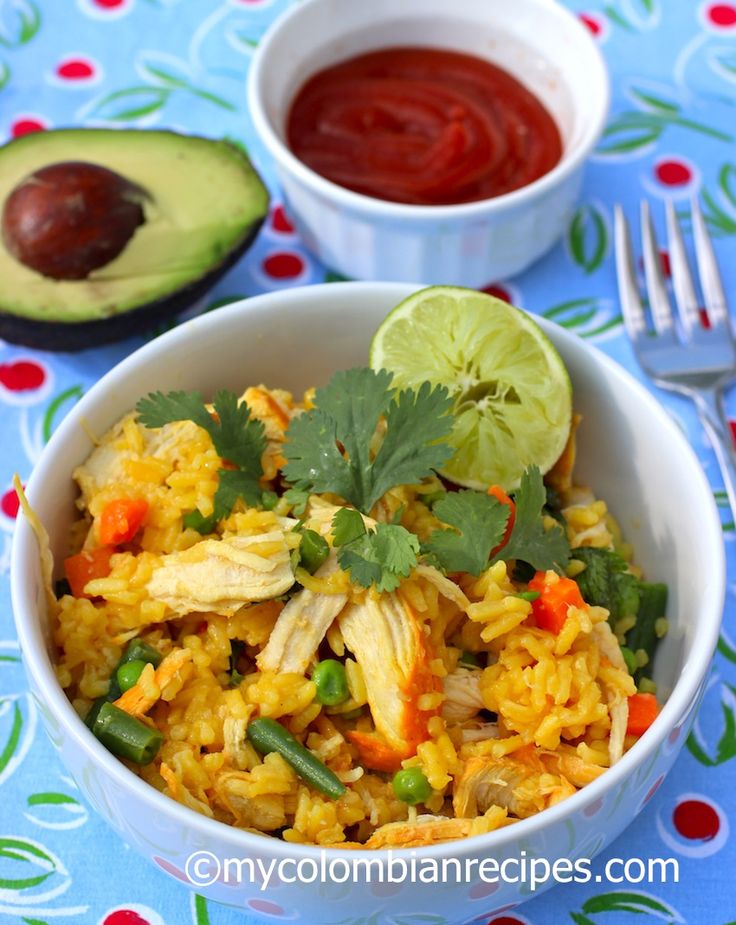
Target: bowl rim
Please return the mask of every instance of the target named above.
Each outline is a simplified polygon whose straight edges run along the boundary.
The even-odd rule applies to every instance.
[[[706,529],[699,538],[710,543],[711,571],[701,603],[700,616],[703,623],[680,676],[653,725],[612,768],[565,800],[539,813],[492,832],[431,846],[390,849],[394,856],[429,858],[493,851],[532,834],[536,830],[571,817],[613,789],[657,752],[680,717],[686,715],[706,677],[718,639],[726,588],[725,551],[719,514],[708,482],[697,455],[673,419],[651,393],[625,369],[598,348],[543,317],[531,315],[545,332],[571,350],[591,354],[596,363],[635,397],[637,404],[659,420],[681,451],[683,466],[699,487],[703,502],[701,511]],[[95,738],[74,709],[58,681],[45,645],[25,562],[37,555],[37,541],[25,516],[20,513],[14,530],[11,560],[11,603],[25,670],[32,680],[32,691],[39,690],[41,702],[91,763],[140,804],[217,843],[285,858],[344,857],[344,848],[300,844],[245,831],[202,815],[156,790],[124,765]],[[26,486],[30,506],[53,466],[55,454],[103,395],[163,352],[171,354],[201,331],[240,316],[246,325],[248,316],[278,302],[319,301],[325,311],[338,311],[357,289],[399,301],[423,286],[418,284],[375,282],[339,282],[282,289],[247,298],[188,321],[154,339],[127,356],[96,382],[62,421],[36,463]],[[386,849],[355,849],[350,854],[367,857],[385,857]]]
[[[521,2],[540,7],[559,17],[576,37],[578,44],[585,45],[598,72],[603,91],[596,99],[595,117],[589,119],[579,141],[573,148],[563,151],[561,158],[550,171],[533,181],[515,190],[490,198],[463,203],[439,205],[417,205],[384,200],[353,191],[323,177],[296,157],[274,129],[267,113],[262,94],[263,76],[267,68],[275,66],[272,51],[273,43],[292,22],[309,13],[310,8],[326,0],[305,0],[282,13],[266,31],[253,55],[247,77],[247,102],[253,124],[259,137],[279,166],[323,199],[330,201],[351,212],[416,222],[455,219],[471,219],[513,209],[542,196],[577,170],[592,151],[605,125],[611,100],[610,76],[601,49],[583,23],[566,7],[548,0],[516,0],[515,10]]]

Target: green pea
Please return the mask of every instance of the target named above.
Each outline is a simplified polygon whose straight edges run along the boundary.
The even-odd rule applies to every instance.
[[[302,533],[302,537],[300,547],[300,561],[304,568],[312,575],[322,565],[329,555],[329,546],[326,540],[317,532],[306,528]]]
[[[432,794],[432,788],[428,780],[419,767],[413,767],[397,771],[393,778],[392,785],[395,794],[398,799],[410,805],[415,805],[426,802]]]
[[[117,681],[121,691],[124,692],[133,687],[137,682],[147,663],[148,662],[138,659],[132,661],[126,662],[119,666],[116,675]]]
[[[333,659],[326,659],[318,663],[313,670],[312,679],[316,686],[316,699],[319,703],[329,706],[334,706],[347,700],[350,696],[345,669],[342,663]]]

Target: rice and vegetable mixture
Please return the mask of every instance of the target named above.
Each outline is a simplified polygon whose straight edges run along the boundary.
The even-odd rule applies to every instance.
[[[457,490],[436,475],[451,452],[444,440],[453,424],[452,400],[440,385],[393,391],[389,372],[358,369],[336,374],[327,386],[296,400],[286,391],[251,385],[241,397],[221,391],[209,405],[197,393],[152,394],[106,434],[74,476],[80,488],[79,511],[56,608],[59,681],[96,736],[154,787],[198,812],[235,826],[297,842],[353,847],[419,846],[487,832],[550,807],[606,772],[658,713],[648,670],[656,641],[664,633],[665,586],[644,583],[603,501],[572,482],[576,435],[545,479],[530,465],[515,486]]]

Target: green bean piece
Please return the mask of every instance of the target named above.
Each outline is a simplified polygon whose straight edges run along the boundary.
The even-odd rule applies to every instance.
[[[105,698],[106,701],[111,702],[116,700],[123,694],[117,679],[117,670],[123,663],[121,660],[111,676],[108,689],[108,692]]]
[[[262,754],[278,752],[297,774],[311,786],[333,799],[336,799],[346,792],[346,787],[327,766],[320,761],[305,747],[298,742],[290,732],[272,718],[260,717],[248,724],[246,735],[256,750]]]
[[[426,802],[432,794],[432,788],[428,780],[419,767],[412,767],[397,771],[392,780],[392,787],[397,798],[401,801],[411,805],[415,805]]]
[[[158,752],[163,740],[161,733],[128,714],[111,703],[106,702],[101,705],[91,731],[109,751],[121,758],[127,759],[136,764],[145,765],[151,762]]]
[[[312,673],[312,680],[316,686],[316,700],[323,705],[332,706],[345,702],[350,696],[345,668],[342,663],[334,659],[326,659],[317,663]]]
[[[125,692],[134,686],[137,682],[147,663],[141,659],[137,659],[129,662],[125,662],[118,667],[116,674],[117,681],[121,691]]]
[[[140,660],[144,662],[150,663],[156,668],[159,666],[163,658],[160,652],[152,646],[139,639],[133,639],[129,644],[119,664]]]
[[[640,600],[635,625],[626,635],[626,645],[634,652],[642,648],[650,658],[644,666],[638,664],[635,676],[637,684],[643,677],[651,677],[653,666],[653,660],[659,641],[656,631],[656,625],[658,620],[665,615],[667,606],[668,588],[666,584],[658,583],[639,582]]]
[[[121,688],[118,679],[118,671],[124,664],[135,661],[142,661],[146,663],[151,663],[156,669],[161,662],[163,657],[157,649],[138,638],[131,640],[112,673],[109,684],[108,692],[105,699],[110,702],[117,700],[122,694],[125,688]]]
[[[302,565],[310,574],[314,574],[327,558],[329,554],[329,546],[326,540],[318,533],[310,529],[306,529],[302,531],[302,536],[300,546],[300,561]]]
[[[85,724],[91,731],[93,727],[101,708],[107,701],[107,697],[98,697],[92,704],[84,718]]]

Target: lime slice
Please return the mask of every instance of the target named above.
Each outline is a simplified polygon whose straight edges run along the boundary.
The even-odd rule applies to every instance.
[[[570,433],[572,410],[572,389],[570,379],[561,357],[537,324],[522,311],[493,296],[461,287],[435,286],[416,292],[393,309],[376,332],[370,348],[370,366],[392,371],[397,387],[417,387],[425,381],[446,386],[454,399],[455,425],[449,439],[456,451],[441,474],[460,485],[484,490],[493,483],[510,490],[518,486],[522,472],[533,463],[545,474],[562,453]]]

